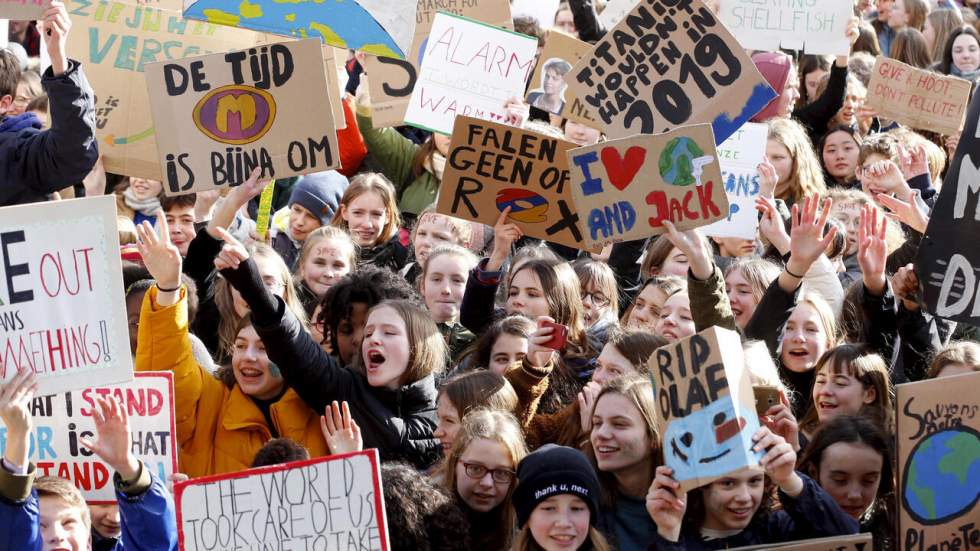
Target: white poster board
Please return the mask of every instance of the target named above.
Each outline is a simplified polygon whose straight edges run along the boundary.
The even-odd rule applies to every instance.
[[[780,49],[802,50],[809,54],[846,55],[850,52],[850,43],[846,36],[846,28],[853,15],[853,0],[805,0],[801,2],[771,2],[761,3],[757,0],[721,0],[719,16],[741,45],[747,49],[774,51]]]
[[[755,203],[760,194],[760,178],[757,167],[764,160],[767,141],[768,129],[765,124],[755,123],[747,123],[716,148],[720,163],[722,178],[729,201],[729,212],[727,218],[707,226],[703,230],[705,235],[719,237],[736,237],[746,239],[755,239],[758,228],[758,219]]]

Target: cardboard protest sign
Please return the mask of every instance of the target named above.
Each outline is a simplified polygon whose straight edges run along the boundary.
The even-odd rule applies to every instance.
[[[958,77],[946,76],[928,70],[915,68],[899,61],[879,56],[876,61],[868,88],[867,105],[878,111],[878,116],[917,128],[949,135],[959,132],[963,126],[970,95],[971,83]]]
[[[317,550],[350,549],[388,551],[389,545],[377,449],[247,470],[239,472],[199,478],[175,485],[179,549],[186,551],[200,551],[220,549],[302,549]]]
[[[343,62],[345,58],[338,58],[338,49],[325,45],[321,46],[325,74],[327,81],[329,95],[327,99],[332,113],[336,129],[341,130],[347,127],[342,102],[345,94],[346,80],[346,70]],[[344,80],[340,81],[342,72]]]
[[[319,41],[310,39],[232,52],[147,65],[147,77],[160,160],[166,167],[165,194],[174,195],[242,184],[254,167],[259,167],[263,178],[278,178],[326,170],[340,165],[337,137],[331,108],[325,101],[304,101],[310,98],[330,97]]]
[[[592,248],[611,243],[640,239],[666,232],[662,222],[669,219],[681,230],[694,228],[725,218],[730,210],[719,167],[711,128],[708,124],[681,128],[661,135],[642,135],[574,149],[569,152],[570,184],[580,214],[585,242]]]
[[[974,373],[897,385],[897,470],[899,477],[899,548],[907,550],[964,549],[975,547],[980,538],[980,398],[976,390],[980,387],[980,373]]]
[[[96,135],[107,172],[158,180],[162,180],[164,172],[159,161],[143,69],[148,63],[252,46],[261,38],[254,32],[183,19],[179,12],[117,2],[92,3],[86,0],[67,0],[66,5],[74,25],[68,40],[68,51],[83,64],[85,73],[96,92]]]
[[[456,122],[436,210],[444,214],[493,226],[507,206],[512,207],[508,217],[510,221],[519,225],[527,235],[576,248],[583,248],[583,236],[579,227],[579,219],[568,184],[568,167],[566,153],[576,146],[572,143],[518,128],[460,115]]]
[[[847,55],[850,51],[850,44],[846,34],[847,25],[853,16],[853,0],[807,0],[800,2],[760,2],[756,0],[720,0],[720,18],[745,49],[776,51],[780,49],[802,50],[809,54]]]
[[[487,23],[496,27],[513,30],[509,0],[469,0],[465,2],[418,0],[416,12],[415,35],[406,60],[365,55],[365,72],[369,75],[368,82],[372,108],[372,123],[375,128],[394,126],[403,124],[410,97],[418,77],[421,46],[428,38],[437,10],[456,14]]]
[[[131,380],[133,369],[121,272],[115,201],[112,195],[91,198],[32,204],[0,208],[0,376],[0,382],[5,382],[22,370],[33,370],[39,384],[38,397],[96,385],[106,385]]]
[[[922,292],[923,302],[928,311],[940,317],[980,326],[980,278],[976,275],[980,264],[980,247],[976,246],[975,239],[980,233],[980,94],[976,94],[972,101],[966,124],[951,162],[924,236],[921,240],[915,265]]]
[[[873,551],[872,533],[863,533],[854,535],[800,540],[784,545],[775,545],[771,544],[733,548],[732,551],[778,550],[791,551]]]
[[[654,388],[654,396],[659,412],[658,420],[662,434],[665,465],[673,469],[673,476],[681,486],[682,492],[708,484],[721,477],[745,467],[757,465],[762,453],[752,452],[752,436],[760,428],[749,374],[744,365],[741,341],[736,332],[714,326],[697,334],[657,349],[648,361]]]
[[[95,397],[116,398],[124,407],[129,417],[133,452],[159,480],[167,481],[177,469],[176,443],[172,373],[166,372],[136,372],[134,381],[121,385],[91,387],[55,395],[36,397],[30,407],[34,422],[29,459],[36,467],[38,476],[58,476],[72,481],[89,503],[116,503],[112,469],[97,456],[81,445],[80,438],[95,439],[96,434],[93,413],[97,408]],[[4,451],[7,440],[7,430],[0,421],[0,455]]]
[[[420,70],[405,117],[406,124],[448,135],[452,133],[454,119],[458,114],[489,120],[503,121],[505,115],[504,104],[510,97],[522,97],[527,80],[533,68],[537,47],[536,39],[456,15],[440,12],[434,19],[429,38],[420,51],[421,59]]]
[[[592,51],[592,45],[555,30],[550,30],[546,36],[545,46],[538,57],[538,62],[531,80],[526,99],[529,105],[594,128],[598,127],[595,115],[583,100],[570,93],[563,78],[573,65]]]
[[[683,2],[668,10],[663,0],[641,0],[633,10],[597,43],[591,54],[581,59],[565,77],[571,93],[581,98],[596,111],[600,127],[609,138],[622,138],[637,134],[662,133],[681,126],[703,123],[712,123],[715,138],[719,144],[762,109],[777,95],[767,83],[738,43],[702,0]]]
[[[0,18],[11,20],[18,20],[22,21],[31,20],[37,20],[43,17],[45,1],[41,0],[4,0],[0,2]]]
[[[760,193],[760,178],[757,167],[764,159],[769,130],[765,124],[755,123],[746,123],[715,149],[719,159],[722,180],[729,203],[729,210],[726,218],[705,227],[703,233],[708,236],[755,239],[758,229],[758,216],[755,207],[755,202]]]
[[[416,5],[412,2],[379,0],[333,0],[325,7],[321,1],[306,2],[301,0],[184,0],[183,17],[216,24],[243,28],[282,36],[304,39],[313,36],[334,47],[357,50],[388,57],[403,58],[413,36]]]

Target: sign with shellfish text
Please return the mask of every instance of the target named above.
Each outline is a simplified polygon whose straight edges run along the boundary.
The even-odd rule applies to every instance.
[[[133,366],[121,273],[115,199],[111,196],[31,204],[0,208],[0,383],[7,381],[23,370],[33,371],[39,386],[37,397],[95,386],[125,382],[132,379]]]
[[[641,135],[574,149],[568,153],[571,189],[582,220],[583,239],[590,249],[617,242],[641,239],[666,232],[663,222],[668,219],[680,230],[692,229],[726,218],[729,213],[729,202],[720,170],[711,125],[703,124],[681,128],[661,135]]]
[[[854,14],[854,0],[805,0],[790,2],[747,0],[721,0],[719,10],[720,18],[744,48],[754,50],[775,51],[781,48],[792,50],[803,50],[808,54],[847,55],[850,51],[850,43],[846,35],[847,26]]]
[[[324,101],[309,101],[310,98],[326,98],[330,96],[319,42],[315,38],[302,41],[265,45],[249,49],[147,65],[147,78],[160,161],[165,168],[164,191],[166,195],[178,195],[215,188],[238,186],[244,182],[254,167],[261,168],[261,178],[278,178],[327,170],[340,165],[337,136],[331,107]]]
[[[570,188],[567,152],[576,146],[572,143],[531,131],[460,115],[456,121],[438,200],[437,212],[493,226],[504,210],[511,207],[507,220],[520,226],[526,235],[576,248],[583,248],[584,237],[581,232],[579,219]]]

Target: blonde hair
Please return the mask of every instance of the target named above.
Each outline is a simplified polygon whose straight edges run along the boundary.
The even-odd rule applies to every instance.
[[[457,245],[442,244],[432,249],[422,266],[422,270],[416,284],[421,288],[430,266],[434,258],[441,256],[452,256],[460,259],[468,272],[474,268],[479,263],[479,259],[469,250]]]
[[[811,292],[804,292],[793,310],[805,304],[814,309],[818,316],[820,324],[826,335],[826,342],[827,348],[833,348],[840,340],[840,331],[835,313],[830,305],[821,295]],[[782,356],[782,342],[780,345],[780,356]]]
[[[960,10],[951,8],[941,8],[930,11],[927,17],[934,31],[935,37],[935,41],[930,50],[930,57],[933,62],[941,62],[945,51],[945,46],[948,39],[953,30],[960,28],[964,23],[964,19]]]
[[[421,211],[418,215],[411,231],[411,242],[414,243],[418,228],[424,218],[427,216],[444,219],[450,227],[452,233],[457,242],[455,244],[465,248],[469,248],[473,241],[473,226],[469,221],[436,212],[435,206],[430,205]]]
[[[930,10],[930,4],[925,0],[901,0],[908,17],[908,26],[921,31],[923,28],[925,21]]]
[[[607,263],[596,261],[589,257],[582,257],[575,260],[571,265],[580,283],[580,288],[584,291],[590,284],[600,291],[609,299],[608,310],[615,315],[619,310],[619,292],[615,274],[612,269]]]
[[[765,292],[772,282],[777,279],[782,270],[781,268],[771,261],[758,257],[744,257],[734,260],[725,270],[724,275],[726,279],[731,274],[739,272],[742,276],[749,284],[751,288],[753,296],[757,302],[761,300]]]
[[[301,249],[296,265],[296,275],[298,276],[303,265],[311,253],[315,245],[320,241],[333,240],[337,240],[348,246],[350,253],[347,259],[352,272],[356,269],[358,260],[358,247],[351,237],[349,233],[339,228],[332,226],[321,226],[309,234],[305,240]]]
[[[531,532],[529,526],[524,526],[517,534],[514,539],[514,544],[510,551],[543,551],[543,548],[535,541]],[[602,534],[594,527],[590,525],[588,536],[592,551],[615,551]]]
[[[381,308],[391,308],[404,321],[409,349],[408,361],[404,372],[399,380],[399,385],[405,385],[418,381],[431,374],[442,371],[446,364],[448,353],[446,342],[430,315],[414,302],[402,299],[389,299],[378,303],[369,310],[367,316]],[[351,368],[356,372],[365,373],[361,351],[359,348],[354,355]]]
[[[786,118],[775,118],[767,121],[768,131],[768,139],[774,140],[782,145],[789,151],[792,162],[791,173],[788,182],[788,190],[784,196],[778,198],[791,202],[795,202],[809,195],[821,195],[826,193],[826,187],[820,162],[816,155],[814,147],[805,129],[796,121]]]
[[[351,202],[362,195],[371,192],[375,193],[381,198],[387,212],[387,220],[376,245],[384,243],[391,239],[398,230],[401,220],[394,186],[386,177],[379,173],[368,172],[359,174],[352,178],[340,201],[340,204],[331,221],[331,225],[349,231],[349,227],[342,214],[349,207]]]
[[[34,482],[33,488],[37,493],[39,498],[50,497],[60,499],[68,508],[77,510],[87,533],[91,530],[91,514],[88,506],[83,496],[78,488],[70,480],[55,476],[42,476],[37,478]]]
[[[116,221],[120,245],[136,244],[138,240],[135,223],[131,217],[121,216],[117,216]]]
[[[980,371],[980,344],[973,341],[952,341],[936,353],[931,362],[928,369],[928,378],[936,378],[941,371],[946,367],[952,364],[963,364],[970,367],[974,371]]]

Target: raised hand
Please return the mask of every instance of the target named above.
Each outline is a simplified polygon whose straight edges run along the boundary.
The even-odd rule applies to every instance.
[[[516,97],[511,97],[504,103],[505,115],[504,123],[519,128],[523,126],[524,122],[529,119],[530,113],[530,106],[520,98]]]
[[[775,189],[778,183],[778,175],[774,166],[769,161],[766,157],[763,162],[758,165],[757,169],[760,176],[760,196],[772,199],[774,195]]]
[[[218,228],[217,231],[221,238],[225,243],[218,255],[215,257],[214,264],[217,270],[232,269],[237,269],[241,263],[247,260],[250,256],[245,246],[233,236],[225,228]]]
[[[592,415],[596,399],[601,389],[601,385],[593,381],[589,381],[583,388],[577,397],[579,408],[581,426],[583,435],[589,433],[592,427]]]
[[[49,55],[53,76],[59,76],[67,70],[67,60],[66,51],[67,39],[71,26],[71,21],[64,4],[59,0],[50,0],[46,6],[45,10],[39,22],[39,31]]]
[[[646,497],[646,506],[648,513],[655,523],[660,536],[669,541],[674,542],[679,541],[682,523],[686,508],[687,492],[681,492],[680,485],[673,477],[673,470],[665,465],[657,467],[653,481]]]
[[[169,230],[165,215],[162,209],[157,211],[156,217],[159,230],[159,234],[146,220],[137,227],[138,240],[137,246],[147,270],[156,281],[158,288],[174,290],[180,288],[182,259],[178,248],[170,241]]]
[[[875,296],[880,296],[884,293],[886,282],[885,273],[887,258],[885,235],[887,227],[887,219],[882,215],[880,225],[878,221],[878,209],[871,205],[863,205],[861,209],[860,222],[858,230],[858,261],[861,268],[864,284],[867,290]]]
[[[916,231],[924,234],[929,221],[929,207],[922,199],[919,190],[912,190],[909,200],[905,201],[887,194],[878,194],[874,197],[878,203],[890,210],[884,214],[889,218],[902,223]]]
[[[488,260],[486,268],[489,271],[499,271],[510,254],[513,244],[523,236],[523,231],[518,225],[508,221],[508,216],[512,208],[508,206],[501,213],[494,226],[494,235],[493,248]]]
[[[782,437],[774,433],[767,427],[761,427],[753,436],[754,445],[753,450],[759,452],[765,452],[759,463],[764,467],[766,474],[786,493],[792,497],[799,495],[803,488],[803,482],[795,470],[797,456],[792,446]]]
[[[6,427],[6,446],[4,457],[8,463],[21,467],[27,467],[29,460],[29,449],[30,435],[32,428],[32,417],[29,407],[36,391],[38,386],[31,370],[25,370],[15,374],[6,384],[0,384],[0,419]]]
[[[352,418],[347,400],[340,405],[334,400],[325,410],[324,415],[320,417],[321,430],[332,454],[340,454],[360,451],[364,448],[360,428]]]
[[[536,321],[536,326],[534,331],[528,338],[528,350],[525,358],[532,366],[540,368],[546,367],[557,352],[553,349],[544,345],[551,340],[554,329],[553,325],[542,325],[545,321],[554,323],[554,319],[548,316],[539,316]]]
[[[675,247],[686,255],[689,261],[689,265],[692,273],[696,279],[704,281],[710,277],[713,271],[714,261],[705,247],[704,241],[696,229],[687,230],[682,232],[677,230],[671,221],[667,220],[662,223],[668,231],[665,236]]]
[[[868,181],[866,188],[870,195],[874,196],[880,193],[893,194],[904,200],[908,197],[911,191],[899,166],[891,160],[886,159],[874,163],[864,170],[863,179]]]
[[[756,200],[756,209],[762,214],[759,224],[759,231],[762,236],[779,251],[780,255],[784,255],[788,253],[790,249],[790,237],[787,233],[782,218],[779,214],[774,201],[770,197],[759,196]]]
[[[799,429],[798,422],[793,413],[785,394],[780,393],[780,403],[769,408],[764,415],[760,417],[760,421],[774,433],[782,437],[793,447],[794,451],[799,451],[800,447],[799,440]]]
[[[140,472],[140,463],[131,452],[130,427],[127,413],[125,407],[115,398],[95,397],[95,407],[92,411],[92,416],[96,426],[97,440],[83,437],[79,439],[82,445],[90,450],[98,456],[121,476],[124,481],[133,481]]]
[[[254,168],[246,181],[231,190],[225,200],[220,202],[214,210],[212,217],[207,226],[207,231],[214,239],[222,239],[219,228],[227,229],[234,221],[239,210],[252,199],[260,195],[264,188],[270,183],[269,179],[259,179],[261,168]]]
[[[824,202],[821,210],[819,206],[820,200],[818,196],[808,196],[804,198],[802,208],[798,203],[792,207],[792,223],[790,235],[790,258],[787,264],[787,269],[800,276],[805,275],[812,265],[826,250],[837,234],[837,226],[832,226],[829,232],[824,233],[827,219],[832,208],[832,200],[828,198]]]
[[[920,287],[918,278],[915,272],[913,264],[909,264],[898,269],[892,279],[892,286],[893,292],[897,298],[901,299],[904,307],[910,311],[918,311],[920,307],[918,295],[919,296]]]
[[[921,143],[907,149],[903,147],[899,151],[901,166],[900,168],[905,180],[910,180],[917,176],[929,173],[928,158],[925,146]]]

